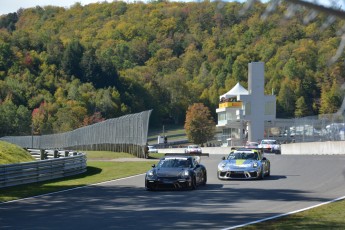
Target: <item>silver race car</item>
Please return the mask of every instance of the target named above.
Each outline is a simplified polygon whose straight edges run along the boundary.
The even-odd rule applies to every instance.
[[[258,146],[258,148],[262,148],[265,153],[270,153],[281,154],[281,147],[279,143],[275,140],[269,139],[263,139]]]
[[[270,161],[263,156],[261,151],[254,149],[243,148],[243,149],[232,150],[230,154],[225,158],[224,156],[221,161],[218,165],[217,175],[219,180],[234,179],[262,179],[266,176],[270,176]]]

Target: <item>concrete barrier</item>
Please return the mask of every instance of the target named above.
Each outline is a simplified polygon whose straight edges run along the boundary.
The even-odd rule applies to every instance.
[[[287,155],[328,155],[345,154],[345,141],[328,141],[326,142],[308,142],[298,143],[282,144],[281,146],[281,150],[282,154]]]
[[[297,143],[281,144],[281,154],[288,155],[326,155],[345,154],[345,141],[329,141],[325,142],[309,142]],[[225,155],[230,153],[232,147],[202,147],[202,153],[208,153],[211,155],[216,154]],[[158,153],[184,153],[184,148],[167,148],[165,149],[158,149]]]
[[[203,147],[201,148],[203,153],[208,153],[209,155],[218,154],[225,154],[225,155],[230,153],[231,149],[231,147]],[[184,153],[185,148],[167,148],[163,149],[158,149],[158,152],[161,153]]]

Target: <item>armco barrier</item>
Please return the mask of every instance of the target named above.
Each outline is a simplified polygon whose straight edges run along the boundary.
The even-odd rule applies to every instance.
[[[42,160],[49,159],[66,157],[78,155],[78,153],[74,151],[58,150],[53,150],[35,149],[27,149],[28,152],[37,160]]]
[[[83,153],[78,153],[74,156],[66,157],[35,161],[36,162],[30,162],[14,164],[0,165],[0,188],[8,187],[18,185],[31,183],[45,181],[54,179],[61,178],[86,172],[87,168],[86,159],[86,155]]]

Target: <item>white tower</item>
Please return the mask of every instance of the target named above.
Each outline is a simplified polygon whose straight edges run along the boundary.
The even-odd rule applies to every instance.
[[[232,140],[232,144],[242,145],[245,138],[242,131],[245,129],[245,124],[247,124],[248,132],[248,141],[258,141],[264,138],[265,126],[264,128],[265,121],[276,120],[276,97],[272,95],[264,95],[264,62],[253,62],[248,64],[248,84],[249,90],[244,89],[238,82],[229,92],[220,96],[220,100],[219,107],[216,111],[218,115],[218,122],[217,127],[222,129],[222,136]],[[224,143],[224,138],[222,138],[222,142]]]
[[[248,141],[256,141],[260,140],[264,138],[264,125],[265,121],[274,120],[276,117],[276,97],[273,95],[264,95],[264,62],[253,62],[248,64],[248,88],[249,95],[245,95],[241,96],[241,99],[244,103],[244,107],[245,109],[243,119],[248,120]]]

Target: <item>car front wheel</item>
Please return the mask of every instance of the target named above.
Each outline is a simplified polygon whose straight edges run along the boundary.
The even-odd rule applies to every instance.
[[[202,185],[206,185],[207,181],[207,174],[205,171],[203,178]]]
[[[191,185],[190,189],[193,190],[195,190],[197,186],[196,183],[196,179],[194,175],[192,178]]]
[[[264,179],[265,175],[264,168],[263,167],[261,168],[260,179]]]

